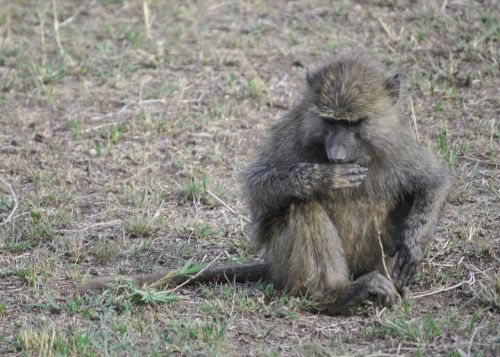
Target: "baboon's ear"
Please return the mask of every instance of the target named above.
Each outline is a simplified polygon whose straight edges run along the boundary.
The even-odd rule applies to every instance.
[[[319,92],[321,87],[321,82],[320,77],[321,77],[317,71],[312,72],[308,69],[307,68],[306,79],[308,84],[311,90],[315,92]]]
[[[314,75],[310,70],[308,67],[306,70],[306,79],[309,86],[309,87],[313,87],[314,79]]]
[[[395,73],[387,80],[385,85],[395,104],[398,101],[400,93],[400,75],[399,73]]]

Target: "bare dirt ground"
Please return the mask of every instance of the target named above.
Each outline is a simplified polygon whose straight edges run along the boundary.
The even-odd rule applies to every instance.
[[[0,354],[37,355],[343,355],[491,356],[500,354],[499,277],[500,187],[499,77],[500,5],[495,1],[244,1],[56,1],[0,0]],[[164,295],[129,289],[125,295],[112,290],[84,299],[72,296],[75,284],[100,275],[153,271],[163,267],[180,267],[193,257],[195,262],[241,262],[256,258],[247,239],[246,209],[238,182],[238,174],[247,164],[258,141],[272,121],[289,110],[302,91],[306,69],[344,50],[363,49],[402,71],[406,92],[401,104],[416,137],[440,157],[457,179],[411,298],[390,310],[368,304],[349,316],[329,317],[302,312],[304,300],[280,295],[264,284],[228,284],[185,287]],[[224,201],[237,215],[213,197]]]

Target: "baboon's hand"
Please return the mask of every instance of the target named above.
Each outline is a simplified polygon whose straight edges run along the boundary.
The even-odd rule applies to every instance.
[[[392,276],[396,283],[396,285],[400,290],[410,285],[413,281],[417,272],[417,270],[423,259],[423,253],[421,247],[414,242],[410,241],[402,241],[399,245],[397,252],[397,258],[392,272]]]
[[[357,164],[332,164],[333,172],[333,188],[336,189],[348,188],[357,187],[362,183],[366,176],[368,169]]]

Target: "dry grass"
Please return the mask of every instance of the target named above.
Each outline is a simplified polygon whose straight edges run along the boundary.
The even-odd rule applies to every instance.
[[[27,355],[152,355],[176,353],[184,355],[405,355],[488,356],[500,354],[498,309],[500,290],[499,264],[500,196],[498,111],[500,14],[499,2],[435,1],[345,1],[251,2],[130,0],[44,1],[15,0],[0,5],[0,347],[0,354]],[[446,162],[457,177],[454,191],[412,294],[437,293],[408,301],[389,311],[367,305],[351,317],[317,316],[302,312],[305,301],[276,294],[273,287],[261,284],[182,287],[178,301],[171,303],[136,292],[150,303],[142,304],[111,291],[84,300],[72,297],[74,284],[96,275],[150,271],[166,266],[181,268],[190,257],[200,264],[221,257],[219,261],[243,261],[253,258],[246,236],[247,225],[237,177],[269,123],[285,112],[299,96],[307,65],[318,63],[336,52],[356,48],[364,49],[403,71],[408,96],[403,101],[406,116],[417,137]]]

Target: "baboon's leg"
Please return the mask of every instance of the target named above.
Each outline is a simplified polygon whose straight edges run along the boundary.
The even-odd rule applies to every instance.
[[[360,277],[354,281],[351,281],[347,262],[341,240],[335,227],[322,206],[317,202],[291,204],[288,212],[288,216],[280,232],[276,234],[269,247],[271,278],[281,286],[293,294],[304,294],[311,297],[312,301],[311,311],[319,311],[329,314],[335,314],[360,303],[370,295],[378,296],[382,303],[389,305],[395,302],[399,295],[394,284],[379,272],[375,271]]]
[[[308,202],[294,203],[288,209],[286,216],[280,224],[275,225],[273,235],[267,250],[271,280],[282,288],[293,294],[311,295],[331,287],[346,283],[349,279],[349,271],[344,252],[338,237],[337,231],[320,203],[313,201]]]

